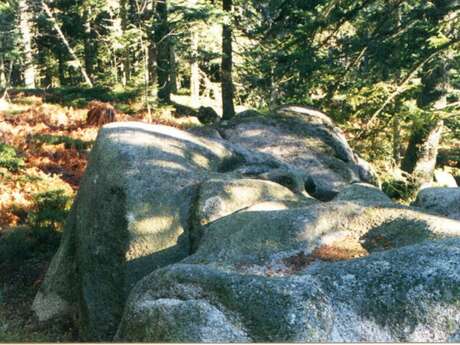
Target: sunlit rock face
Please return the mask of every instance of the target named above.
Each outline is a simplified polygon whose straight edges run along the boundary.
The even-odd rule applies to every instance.
[[[456,187],[434,187],[430,188],[424,188],[419,192],[413,205],[421,208],[429,212],[458,220],[460,220],[460,188]]]
[[[180,260],[188,256],[191,249],[189,238],[191,211],[199,185],[217,170],[223,160],[233,154],[222,145],[169,127],[153,126],[137,123],[116,123],[104,127],[100,132],[70,217],[67,221],[61,246],[51,265],[44,283],[34,303],[34,308],[39,318],[46,319],[57,313],[78,311],[82,333],[89,339],[110,339],[115,331],[122,313],[127,293],[138,280],[155,269]],[[47,306],[52,299],[55,312],[51,314]]]
[[[460,222],[396,204],[371,183],[376,181],[369,165],[354,155],[343,136],[326,115],[308,108],[283,106],[274,114],[265,117],[252,110],[229,122],[186,132],[174,128],[136,123],[116,123],[105,126],[100,131],[78,194],[67,222],[62,241],[32,307],[41,320],[70,314],[77,320],[83,340],[169,342],[352,341],[444,341],[457,339],[460,327],[460,260]]]

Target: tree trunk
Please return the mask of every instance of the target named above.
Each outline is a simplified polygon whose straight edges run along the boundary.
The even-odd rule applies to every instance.
[[[121,76],[123,86],[126,86],[130,78],[131,74],[130,57],[129,50],[127,47],[123,47],[122,58],[122,78]],[[128,28],[128,5],[126,0],[120,0],[120,9],[121,29],[124,34]]]
[[[156,4],[156,20],[154,38],[155,36],[155,44],[157,48],[157,71],[158,93],[158,98],[161,103],[170,103],[171,98],[170,97],[171,90],[170,83],[170,43],[168,19],[168,12],[166,0],[158,0]]]
[[[151,44],[149,46],[148,68],[149,72],[149,77],[150,83],[151,85],[155,85],[157,81],[157,70],[156,66],[157,56],[157,52],[154,40],[151,40]]]
[[[422,108],[427,108],[432,107],[436,109],[441,108],[447,104],[446,100],[448,79],[448,75],[445,61],[441,58],[434,61],[430,64],[425,65],[423,70],[422,85],[422,89],[417,101],[417,105]]]
[[[170,45],[170,89],[171,93],[177,93],[178,88],[177,83],[177,71],[175,45],[172,43]]]
[[[226,120],[233,118],[235,116],[234,99],[234,88],[232,78],[232,31],[230,19],[227,19],[223,25],[222,46],[222,62],[221,71],[222,93],[222,97],[223,119]],[[226,14],[230,16],[232,9],[232,0],[223,0],[223,9]]]
[[[84,38],[84,52],[85,68],[87,72],[90,79],[92,79],[94,71],[95,59],[96,54],[95,49],[95,38],[92,32],[91,21],[91,8],[85,8],[83,18],[84,16],[84,29],[85,33]],[[88,6],[90,5],[85,5]]]
[[[191,65],[191,70],[190,83],[191,101],[193,107],[198,107],[200,103],[200,70],[198,60],[198,34],[194,29],[191,34],[191,58],[192,56]]]
[[[397,167],[401,164],[401,130],[400,117],[398,113],[393,115],[393,159]],[[398,4],[399,0],[395,1],[393,0],[388,2],[388,9],[390,13],[392,8],[396,7],[394,14],[394,19],[392,24],[395,28],[389,28],[399,30],[401,25],[401,10]],[[396,46],[393,55],[396,61],[399,61],[401,57],[401,51],[400,46]],[[401,71],[397,70],[396,74],[396,78],[398,85],[401,80]]]
[[[401,162],[401,146],[402,148],[401,139],[401,128],[400,119],[397,113],[393,118],[393,158],[396,165],[397,166],[399,166]]]
[[[42,1],[42,5],[45,12],[52,23],[54,28],[55,29],[64,45],[67,49],[69,53],[78,65],[79,68],[84,78],[85,82],[88,86],[93,87],[93,85],[86,71],[85,67],[81,64],[80,60],[75,53],[64,35],[58,24],[53,16],[51,11],[44,1]]]
[[[431,182],[432,180],[437,158],[439,145],[442,135],[444,124],[442,120],[438,120],[421,126],[414,127],[404,159],[402,163],[402,169],[412,175],[417,184],[421,184]]]
[[[11,80],[13,69],[13,64],[14,64],[13,60],[10,60],[9,62],[9,66],[8,73],[5,72],[4,75],[5,78],[3,87],[4,87],[3,95],[2,95],[1,99],[5,101],[8,95],[8,90],[11,84]],[[2,60],[3,62],[3,67],[5,68],[4,64],[4,60]]]
[[[31,17],[30,10],[27,0],[19,0],[19,24],[24,52],[24,80],[26,88],[35,88],[35,70],[33,62],[32,47],[32,37],[31,32],[30,21]]]
[[[0,87],[2,88],[6,87],[6,79],[5,66],[4,59],[3,55],[0,55]]]
[[[38,55],[38,60],[37,62],[39,66],[42,66],[42,73],[40,82],[39,86],[43,88],[47,88],[52,86],[53,76],[53,72],[51,68],[52,63],[51,60],[51,54],[53,53],[48,50],[50,49],[42,48],[41,54]]]
[[[60,87],[64,86],[66,82],[65,75],[65,65],[63,53],[59,47],[57,52],[58,66],[58,71],[59,85]]]

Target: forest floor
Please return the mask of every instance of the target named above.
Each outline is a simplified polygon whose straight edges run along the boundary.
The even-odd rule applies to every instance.
[[[0,331],[0,342],[74,342],[80,340],[71,320],[39,322],[31,309],[33,299],[44,277],[51,259],[58,247],[64,222],[87,164],[88,155],[97,136],[98,128],[85,125],[88,102],[95,98],[110,102],[117,110],[117,121],[140,121],[186,128],[200,125],[196,118],[177,114],[174,107],[161,107],[149,113],[143,109],[142,97],[134,92],[109,92],[102,90],[59,89],[46,91],[40,90],[17,91],[11,92],[9,102],[0,103]],[[190,106],[186,97],[177,95],[174,101]]]
[[[31,305],[52,257],[57,249],[64,222],[78,188],[80,180],[86,167],[89,152],[97,136],[98,128],[85,126],[87,103],[92,99],[91,95],[70,91],[60,93],[34,91],[22,92],[11,92],[9,101],[0,104],[0,324],[0,342],[61,342],[78,341],[78,335],[70,320],[46,322],[38,322],[31,309]],[[142,104],[135,95],[121,99],[109,95],[105,100],[111,102],[117,110],[117,121],[140,121],[185,128],[200,125],[195,117],[177,116],[172,107],[163,107],[148,113],[142,109]]]

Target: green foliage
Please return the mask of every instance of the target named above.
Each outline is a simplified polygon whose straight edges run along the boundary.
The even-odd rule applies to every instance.
[[[15,93],[21,93],[26,97],[22,97],[19,101],[23,104],[27,104],[27,102],[33,102],[33,100],[28,100],[27,96],[35,96],[43,98],[45,102],[80,108],[86,106],[91,101],[95,100],[129,106],[127,103],[138,101],[143,97],[143,90],[139,88],[133,88],[107,87],[97,86],[92,88],[72,87],[49,88],[45,90],[39,89],[32,89],[14,88]]]
[[[221,102],[222,23],[231,24],[234,40],[233,48],[235,99],[240,105],[271,109],[280,104],[291,103],[307,104],[321,109],[351,133],[350,140],[359,153],[373,160],[391,160],[398,150],[403,154],[411,129],[429,121],[427,114],[433,113],[446,120],[450,137],[459,137],[458,103],[460,99],[460,19],[457,2],[450,0],[429,1],[367,0],[291,0],[233,0],[233,11],[230,15],[221,11],[222,2],[167,0],[162,7],[155,2],[92,0],[61,0],[48,3],[57,23],[77,57],[72,56],[43,11],[36,11],[32,25],[37,82],[46,91],[38,91],[45,101],[83,108],[91,99],[113,103],[116,109],[130,114],[141,111],[148,104],[157,106],[150,95],[167,85],[168,76],[157,77],[168,69],[158,65],[159,57],[165,66],[170,62],[175,68],[180,94],[190,94],[192,62],[198,62],[202,94]],[[20,32],[14,25],[18,18],[17,8],[13,1],[0,5],[0,55],[5,61],[5,72],[12,72],[12,81],[15,86],[24,84]],[[96,88],[81,88],[83,81],[80,65],[85,68]],[[71,143],[61,138],[52,141],[78,146],[82,143]],[[163,47],[164,40],[155,41],[155,37],[170,41],[172,47]],[[396,117],[398,121],[397,137],[392,126]],[[444,97],[448,108],[440,109]],[[164,9],[163,17],[157,14],[160,7]],[[11,71],[7,64],[13,60],[14,65]],[[394,147],[400,137],[401,148]]]
[[[34,207],[28,214],[25,225],[8,231],[4,235],[0,237],[0,262],[11,269],[20,266],[24,261],[40,255],[48,255],[55,252],[59,244],[62,229],[66,218],[69,212],[72,200],[63,190],[54,190],[34,195]]]
[[[411,178],[401,178],[387,177],[389,178],[382,183],[382,190],[391,198],[397,201],[408,204],[415,200],[418,191],[420,186],[411,182]]]
[[[31,227],[38,230],[45,229],[49,229],[53,231],[57,231],[61,230],[70,209],[72,200],[65,192],[64,190],[54,190],[40,193],[39,193],[34,196],[34,200],[35,208],[28,214],[27,222]]]
[[[14,148],[6,144],[0,143],[0,167],[2,167],[14,172],[15,171],[19,170],[20,168],[24,166],[24,162],[23,158],[19,156]]]
[[[12,265],[16,267],[26,260],[31,258],[35,253],[43,251],[43,246],[37,239],[34,233],[30,228],[24,227],[20,227],[8,232],[0,238],[0,263],[10,266]]]
[[[19,43],[19,32],[16,26],[17,10],[17,3],[13,1],[2,1],[0,4],[0,55],[5,59],[4,63],[15,60],[20,58],[21,53]]]

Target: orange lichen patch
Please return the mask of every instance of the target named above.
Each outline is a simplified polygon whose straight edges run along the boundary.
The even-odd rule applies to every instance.
[[[367,256],[369,253],[363,248],[361,246],[339,247],[327,245],[319,247],[312,253],[312,256],[322,261],[328,261],[330,262],[347,260]]]
[[[366,256],[369,254],[364,248],[357,243],[345,245],[341,244],[337,245],[323,245],[315,249],[310,255],[306,255],[303,251],[297,254],[283,260],[291,273],[294,273],[302,270],[317,260],[329,262],[343,261]]]

